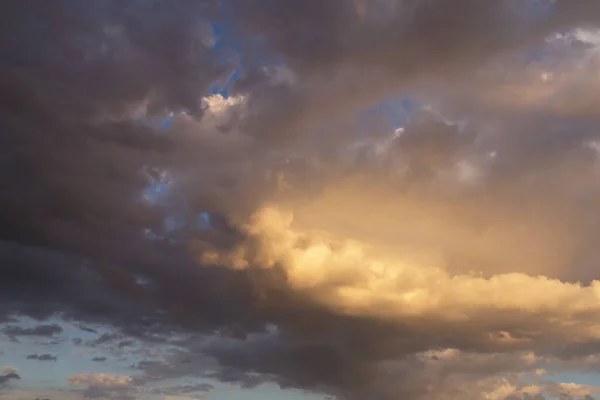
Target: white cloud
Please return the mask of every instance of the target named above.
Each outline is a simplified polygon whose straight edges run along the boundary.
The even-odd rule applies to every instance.
[[[240,95],[236,96],[230,96],[226,97],[220,94],[215,94],[213,95],[207,96],[202,99],[202,103],[208,113],[212,116],[216,118],[224,116],[228,111],[231,108],[237,105],[243,104],[246,100],[245,97]]]
[[[592,46],[600,47],[600,30],[596,29],[595,30],[583,29],[579,28],[574,31],[573,34],[576,39],[587,44],[594,45]]]

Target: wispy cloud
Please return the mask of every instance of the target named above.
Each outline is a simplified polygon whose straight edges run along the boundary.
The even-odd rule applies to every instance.
[[[25,357],[29,360],[48,361],[57,361],[57,356],[56,356],[49,354],[32,354]]]

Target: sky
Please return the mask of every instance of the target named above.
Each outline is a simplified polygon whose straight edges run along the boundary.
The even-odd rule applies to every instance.
[[[0,400],[594,400],[600,393],[600,0],[151,0],[3,0],[0,9]]]

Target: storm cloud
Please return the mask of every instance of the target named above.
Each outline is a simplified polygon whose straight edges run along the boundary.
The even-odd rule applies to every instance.
[[[7,322],[1,331],[11,337],[60,335],[64,328],[44,322],[34,327],[17,324],[20,317],[59,318],[95,338],[73,339],[79,345],[141,355],[155,347],[165,352],[134,365],[135,375],[79,374],[69,378],[76,391],[90,398],[135,398],[137,386],[188,376],[253,387],[266,383],[331,395],[341,399],[508,399],[595,395],[597,387],[546,381],[544,368],[557,372],[594,370],[600,341],[600,278],[597,273],[600,130],[598,62],[600,2],[570,0],[291,0],[165,1],[61,0],[46,5],[32,0],[8,1],[0,4],[0,252],[0,321]],[[208,385],[161,388],[154,392],[175,395],[212,390]],[[390,117],[374,111],[382,102],[398,100]],[[32,354],[28,358],[56,362],[56,355]],[[0,386],[18,374],[0,375]]]

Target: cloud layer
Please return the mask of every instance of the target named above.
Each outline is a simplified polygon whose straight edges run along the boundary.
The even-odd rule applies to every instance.
[[[549,377],[569,371],[598,371],[600,282],[595,266],[598,260],[599,138],[598,89],[600,3],[589,1],[438,0],[140,1],[91,0],[85,7],[73,0],[61,0],[47,6],[23,0],[0,4],[0,127],[0,318],[3,333],[14,340],[62,336],[63,327],[52,323],[21,327],[18,317],[62,318],[96,339],[75,339],[79,345],[110,350],[119,358],[126,351],[149,355],[132,376],[81,374],[68,379],[75,389],[90,398],[136,398],[137,387],[185,376],[216,379],[248,387],[270,382],[348,399],[511,399],[594,396],[598,387],[556,382]],[[178,396],[209,391],[209,386],[181,385],[155,390],[156,395]],[[9,369],[0,374],[0,391],[14,383],[20,375]],[[26,357],[43,361],[58,361],[53,352]],[[377,111],[382,101],[392,108],[391,116]],[[89,357],[104,366],[112,357]],[[214,86],[228,85],[226,93],[215,94]]]

